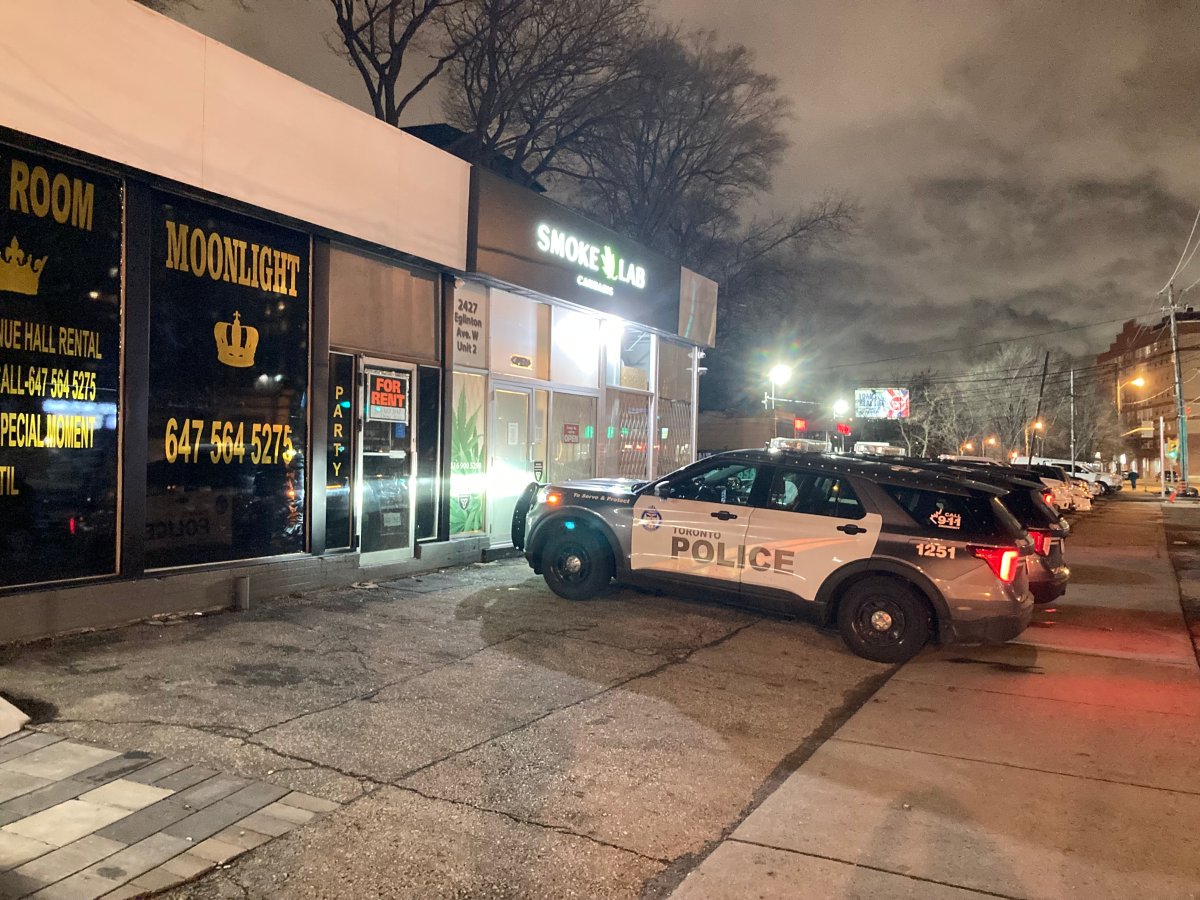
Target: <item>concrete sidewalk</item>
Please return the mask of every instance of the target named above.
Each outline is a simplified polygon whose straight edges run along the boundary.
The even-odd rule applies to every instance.
[[[1079,523],[1067,549],[1074,576],[1068,596],[1052,611],[1042,612],[1020,641],[997,648],[947,648],[925,654],[905,667],[723,841],[671,896],[677,898],[936,897],[1200,897],[1200,673],[1186,629],[1163,530],[1161,505],[1128,497],[1104,504]]]

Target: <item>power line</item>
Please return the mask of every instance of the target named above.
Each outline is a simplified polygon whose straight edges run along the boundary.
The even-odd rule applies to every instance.
[[[1170,284],[1179,273],[1183,264],[1183,260],[1187,253],[1190,246],[1198,224],[1200,224],[1200,210],[1199,208],[1187,240],[1176,266],[1171,275],[1163,286],[1157,293],[1160,294],[1167,290]]]

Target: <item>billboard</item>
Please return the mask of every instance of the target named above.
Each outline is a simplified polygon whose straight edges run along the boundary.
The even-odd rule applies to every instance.
[[[909,391],[904,388],[869,388],[855,390],[855,417],[863,419],[890,419],[907,418],[910,414]]]

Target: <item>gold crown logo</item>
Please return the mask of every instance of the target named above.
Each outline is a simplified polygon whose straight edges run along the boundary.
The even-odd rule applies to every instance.
[[[48,257],[44,256],[40,260],[36,260],[20,249],[17,238],[15,236],[0,258],[0,291],[7,291],[34,296],[38,294],[40,277]]]
[[[240,325],[240,314],[235,311],[233,323],[219,322],[214,326],[218,360],[224,365],[241,368],[252,366],[259,339],[259,331],[251,326]]]

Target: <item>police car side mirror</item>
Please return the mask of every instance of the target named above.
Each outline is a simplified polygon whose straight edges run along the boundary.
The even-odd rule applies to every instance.
[[[666,482],[663,482],[656,485],[654,489],[654,492],[656,496],[662,499],[666,499],[669,495],[671,487],[670,483]]]

